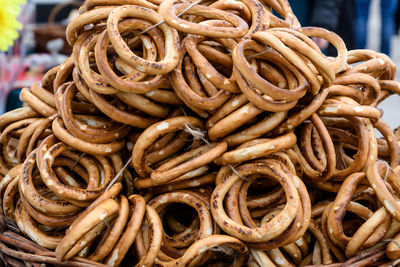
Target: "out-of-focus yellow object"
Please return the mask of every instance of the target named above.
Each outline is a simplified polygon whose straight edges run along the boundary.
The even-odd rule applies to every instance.
[[[0,51],[5,51],[13,44],[14,40],[18,38],[18,30],[22,28],[22,24],[17,20],[17,18],[21,10],[20,5],[25,3],[25,0],[0,0]]]

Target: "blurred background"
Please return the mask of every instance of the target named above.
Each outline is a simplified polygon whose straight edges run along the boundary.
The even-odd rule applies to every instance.
[[[371,2],[370,13],[370,19],[367,27],[369,36],[367,42],[367,48],[374,50],[379,51],[380,43],[380,32],[381,28],[386,26],[381,24],[381,20],[379,0],[374,0]],[[398,127],[400,124],[400,96],[394,95],[382,103],[381,108],[385,111],[383,117],[384,121],[388,122],[392,128]],[[391,45],[391,53],[390,55],[397,67],[396,81],[400,81],[400,30],[398,26],[399,24],[399,7],[397,7],[397,23],[396,34],[392,36]]]
[[[40,83],[43,74],[49,69],[61,63],[71,51],[64,38],[66,25],[78,14],[77,7],[84,1],[78,0],[71,1],[49,0],[25,0],[27,1],[21,8],[19,19],[23,27],[19,30],[20,36],[8,50],[0,53],[0,114],[21,106],[18,95],[21,88],[30,86],[34,83]],[[316,26],[323,27],[336,32],[345,40],[348,49],[365,48],[387,53],[398,66],[396,80],[400,81],[400,38],[399,34],[400,12],[398,0],[289,0],[295,13],[303,26]],[[392,96],[380,106],[385,111],[384,120],[394,128],[400,125],[400,96]],[[316,39],[314,40],[327,55],[335,55],[335,50],[322,40]]]

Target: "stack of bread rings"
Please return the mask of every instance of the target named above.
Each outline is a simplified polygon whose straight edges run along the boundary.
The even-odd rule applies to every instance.
[[[198,266],[400,266],[400,128],[394,130],[382,120],[381,102],[395,94],[400,95],[400,85],[395,79],[396,67],[387,55],[368,50],[347,51],[342,39],[334,33],[317,27],[301,27],[287,0],[86,0],[79,10],[80,14],[67,26],[66,39],[73,48],[72,55],[63,63],[47,72],[41,83],[23,89],[20,96],[25,106],[0,116],[0,258],[8,266]],[[311,38],[324,38],[337,49],[337,57],[326,57]]]

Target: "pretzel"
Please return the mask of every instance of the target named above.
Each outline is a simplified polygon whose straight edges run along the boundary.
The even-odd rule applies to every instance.
[[[365,86],[368,90],[365,90],[363,100],[361,104],[365,105],[369,105],[374,102],[375,98],[377,98],[381,93],[381,88],[378,81],[374,78],[369,75],[361,73],[357,72],[359,73],[353,73],[345,75],[345,74],[342,75],[335,80],[335,83],[339,85],[361,85]]]
[[[139,95],[128,93],[118,93],[117,95],[118,99],[132,107],[136,108],[141,111],[151,116],[153,116],[159,118],[164,118],[168,116],[170,110],[168,106],[162,105],[158,103],[156,103],[141,95]]]
[[[158,137],[166,133],[173,132],[183,129],[185,126],[185,124],[189,124],[193,127],[198,127],[202,128],[203,126],[201,121],[194,117],[185,116],[181,116],[165,120],[161,122],[156,123],[149,127],[141,134],[134,147],[132,151],[132,164],[139,175],[144,177],[152,172],[152,170],[146,163],[146,151],[151,144],[156,141]]]
[[[236,174],[232,174],[223,180],[215,189],[211,201],[211,210],[214,217],[220,227],[225,231],[243,240],[250,242],[265,242],[271,240],[284,231],[286,227],[290,225],[296,214],[299,206],[299,197],[294,184],[289,179],[284,184],[282,179],[286,179],[285,176],[288,175],[281,172],[274,174],[280,176],[279,181],[284,188],[287,196],[290,195],[290,198],[287,197],[287,203],[282,212],[269,222],[259,228],[253,229],[238,224],[228,217],[222,207],[222,201],[231,185],[239,178]],[[277,163],[271,162],[267,162],[269,163],[247,164],[237,169],[238,173],[243,176],[247,176],[250,170],[254,173],[256,173],[272,175],[271,168],[275,167]],[[281,222],[279,226],[277,225],[276,220]],[[236,230],[238,229],[242,229],[242,231]],[[229,222],[224,224],[224,221]]]
[[[45,225],[53,227],[59,227],[61,228],[70,226],[75,219],[77,219],[75,215],[71,216],[61,217],[50,216],[43,213],[37,210],[25,199],[24,195],[20,195],[21,204],[22,208],[26,210],[26,211],[34,220],[43,225]]]
[[[42,101],[33,94],[32,94],[28,88],[22,88],[20,96],[21,100],[25,102],[36,111],[42,115],[46,117],[50,117],[52,115],[56,113],[56,110],[44,102]]]
[[[256,51],[260,53],[260,48],[258,49],[257,44],[253,41],[249,40],[242,40],[234,49],[232,55],[235,65],[242,75],[246,77],[246,79],[250,85],[258,89],[263,93],[277,100],[284,100],[289,101],[298,99],[305,95],[307,88],[304,78],[300,76],[299,84],[297,88],[290,88],[291,90],[282,89],[278,87],[264,79],[252,68],[250,64],[247,60],[245,56],[245,49],[257,49]],[[276,62],[273,57],[274,53],[264,53],[262,58],[271,59],[267,56],[271,54],[272,62]],[[279,59],[284,61],[291,71],[295,73],[295,69],[291,67],[290,63],[289,63],[283,59]]]
[[[168,193],[164,194],[157,197],[150,201],[149,205],[154,208],[156,212],[161,212],[165,207],[171,203],[183,203],[190,206],[195,209],[198,215],[200,225],[195,240],[201,239],[214,233],[212,224],[211,215],[208,210],[207,204],[190,191],[182,191],[184,192]],[[168,249],[176,253],[176,248],[173,247],[172,248],[170,238],[164,237],[164,243],[161,247],[162,252],[168,247]],[[179,255],[180,253],[176,254]]]
[[[348,56],[347,63],[351,64],[362,61],[366,61],[372,59],[378,59],[380,65],[385,66],[386,66],[387,70],[386,71],[381,78],[393,80],[396,71],[395,70],[395,66],[393,62],[387,55],[370,50],[364,49],[365,50],[355,49],[357,50],[353,50],[349,51]]]
[[[148,249],[141,259],[139,263],[139,264],[152,266],[151,265],[157,260],[156,258],[162,244],[162,224],[160,219],[158,215],[154,209],[150,206],[146,206],[146,217],[148,221],[148,222],[152,227],[152,235],[151,240],[149,245],[148,243]]]
[[[72,247],[82,236],[99,223],[104,220],[110,218],[115,215],[118,210],[119,206],[117,202],[111,199],[103,201],[88,214],[85,220],[80,221],[76,221],[74,225],[71,226],[68,233],[58,244],[55,252],[58,259],[69,259],[65,256]],[[74,255],[68,255],[71,257]]]
[[[398,215],[396,211],[397,203],[394,199],[393,195],[388,189],[385,184],[380,173],[384,170],[385,164],[380,161],[376,161],[375,164],[371,164],[368,168],[367,177],[379,200],[386,209],[393,217],[397,219]],[[391,169],[389,168],[385,170],[388,172],[387,178],[396,186],[396,180],[395,180],[398,175]]]
[[[81,139],[88,142],[105,143],[115,141],[127,135],[130,129],[124,125],[119,125],[107,123],[108,124],[103,125],[94,118],[89,118],[86,125],[80,121],[75,119],[72,113],[71,103],[71,99],[76,91],[76,89],[73,83],[72,84],[60,86],[56,94],[57,109],[61,115],[63,122],[66,127],[72,134]],[[101,128],[96,125],[96,123],[100,124]]]
[[[49,235],[39,229],[33,220],[23,207],[21,207],[20,203],[17,203],[15,213],[16,221],[20,229],[33,240],[40,245],[46,248],[54,249],[60,241],[62,237],[60,236],[55,236]]]
[[[400,163],[400,158],[399,160],[400,153],[398,145],[395,140],[395,137],[393,132],[390,128],[384,121],[380,120],[378,120],[374,125],[374,127],[380,131],[383,135],[385,137],[390,156],[390,167],[394,168],[398,166]]]
[[[146,97],[158,102],[163,103],[174,105],[180,105],[183,103],[178,97],[174,91],[170,90],[156,90],[145,94]]]
[[[318,241],[318,243],[321,248],[322,259],[321,263],[325,264],[329,264],[333,262],[333,260],[329,250],[329,246],[326,244],[326,240],[323,234],[316,223],[315,222],[311,220],[308,229],[315,237]]]
[[[125,123],[131,126],[142,128],[145,128],[157,121],[157,119],[152,117],[140,116],[142,114],[136,115],[136,114],[124,111],[124,107],[116,107],[112,104],[108,102],[106,98],[92,90],[90,90],[90,96],[94,104],[105,114],[114,120],[121,123]]]
[[[180,19],[177,14],[188,8],[189,4],[188,3],[174,4],[175,0],[168,0],[161,3],[158,10],[160,14],[165,20],[168,25],[181,32],[205,36],[214,37],[235,38],[244,36],[248,30],[248,25],[244,20],[232,13],[226,12],[222,10],[206,6],[199,5],[195,5],[185,12],[188,15],[192,15],[201,16],[207,18],[226,21],[234,27],[206,26],[201,23],[197,24]]]
[[[7,173],[2,179],[0,183],[0,219],[1,227],[5,227],[5,223],[6,218],[4,217],[5,215],[5,211],[3,207],[3,198],[9,198],[9,196],[7,196],[7,191],[9,186],[12,181],[17,180],[18,180],[21,174],[22,166],[23,165],[19,164],[8,171]],[[12,208],[16,207],[12,204]],[[11,196],[15,198],[15,195]],[[11,199],[14,200],[14,198]],[[12,216],[14,216],[13,213]]]
[[[284,18],[284,21],[283,21],[271,13],[270,17],[271,21],[271,27],[290,27],[288,28],[296,27],[300,27],[300,24],[297,18],[293,12],[288,2],[289,1],[281,0],[276,1],[266,0],[261,1],[263,2],[272,8],[283,18]],[[267,11],[271,11],[268,8]]]
[[[24,172],[22,178],[19,183],[19,189],[31,206],[40,211],[49,215],[56,216],[69,215],[74,214],[81,209],[80,208],[65,201],[57,201],[46,198],[40,194],[35,187],[33,183],[32,172],[36,162],[36,148],[29,156],[24,163]]]
[[[254,0],[232,1],[88,0],[67,28],[66,37],[74,52],[69,58],[46,73],[41,83],[22,90],[21,99],[29,106],[0,116],[0,246],[5,264],[19,266],[47,263],[59,266],[91,266],[135,264],[139,266],[248,266],[291,266],[318,265],[345,266],[396,265],[399,252],[396,244],[400,230],[397,196],[400,186],[399,131],[391,129],[382,119],[381,103],[393,94],[400,94],[400,84],[394,80],[396,67],[387,55],[368,50],[347,51],[343,41],[335,33],[314,27],[301,27],[287,0]],[[337,57],[326,57],[314,42],[313,37],[325,39],[337,49]],[[381,138],[375,135],[375,128],[382,134]]]
[[[187,138],[189,138],[188,134],[182,131],[177,134],[173,135],[174,139],[162,146],[157,149],[156,148],[157,142],[162,139],[162,138],[158,140],[150,146],[149,151],[148,155],[147,153],[147,158],[148,162],[153,163],[157,163],[173,155],[183,148],[185,146]],[[168,135],[167,133],[164,137]]]
[[[86,153],[97,155],[109,155],[114,153],[120,150],[124,146],[124,141],[116,141],[111,143],[105,144],[101,144],[91,143],[78,139],[69,133],[64,127],[60,118],[56,118],[52,124],[52,129],[55,135],[61,140],[67,144],[77,149]]]
[[[246,96],[249,100],[252,103],[259,108],[263,110],[275,112],[279,112],[286,111],[292,108],[296,105],[297,101],[296,100],[288,101],[278,101],[266,96],[265,97],[261,95],[253,88],[249,84],[239,72],[235,66],[234,71],[238,84],[242,91]]]
[[[55,93],[59,86],[60,86],[67,81],[70,76],[70,75],[74,68],[74,59],[71,57],[69,57],[61,64],[57,70],[56,76],[55,77],[53,81],[53,87],[52,85],[53,91],[53,93]]]
[[[282,121],[286,118],[287,112],[279,112],[273,113],[271,115],[259,122],[250,127],[236,133],[234,133],[225,137],[224,140],[229,146],[235,146],[246,142],[252,139],[260,137],[268,133],[277,126],[281,124]]]
[[[155,182],[150,178],[152,177],[144,178],[136,178],[134,182],[134,184],[137,188],[144,189],[153,187],[157,187],[161,185],[166,186],[173,184],[183,184],[190,185],[192,182],[195,186],[195,184],[202,180],[202,176],[208,174],[206,173],[210,170],[208,166],[204,166],[184,174],[175,179],[165,183],[161,184],[159,184]]]
[[[271,31],[258,32],[253,35],[253,39],[257,40],[266,44],[270,46],[282,55],[299,69],[299,70],[305,77],[310,84],[310,91],[313,95],[317,94],[321,86],[316,75],[296,53],[285,45],[279,38],[282,38],[286,41],[290,41],[285,37],[280,36],[280,37],[274,36],[277,32],[273,30],[269,30]],[[343,42],[336,36],[335,43],[336,45],[336,39],[341,41],[337,44],[341,46],[343,50],[340,51],[337,70],[333,67],[336,72],[340,71],[345,62],[346,58],[344,54],[346,50],[345,50]],[[316,57],[320,58],[319,54],[314,52],[314,55],[308,58],[314,64],[318,63],[319,64],[325,61],[322,58],[318,61],[313,61]],[[307,32],[311,32],[315,31],[315,33],[320,34],[322,31],[316,28],[312,30],[309,27],[309,30],[303,30],[306,28],[303,28],[298,31],[303,33],[303,31]],[[332,75],[329,75],[324,78],[328,78],[327,83],[330,84],[333,78]],[[327,69],[324,69],[321,74],[323,75]],[[322,64],[317,66],[313,65],[313,66],[318,67],[323,67]],[[331,37],[335,36],[333,32]],[[321,68],[317,70],[321,72]]]
[[[192,244],[185,253],[182,257],[174,261],[168,262],[167,263],[163,262],[166,266],[175,266],[179,264],[185,265],[193,261],[200,253],[204,253],[207,249],[211,249],[216,246],[223,245],[228,246],[236,250],[235,256],[235,261],[237,265],[242,265],[246,259],[249,253],[247,247],[239,240],[233,237],[222,235],[212,235],[199,240]]]
[[[90,169],[87,170],[89,175],[88,184],[88,188],[86,189],[73,188],[67,185],[60,183],[52,169],[52,166],[57,157],[62,153],[68,149],[64,144],[60,143],[54,143],[49,141],[52,139],[45,139],[43,146],[47,147],[47,151],[45,151],[40,163],[40,173],[43,181],[49,189],[53,191],[57,195],[61,197],[70,201],[75,200],[82,201],[86,202],[98,198],[102,194],[104,187],[106,187],[110,181],[113,174],[112,170],[110,165],[105,165],[103,170],[105,177],[102,183],[97,182],[93,182],[95,177],[91,176]],[[90,183],[94,183],[93,185]]]
[[[335,173],[335,167],[336,163],[335,150],[332,140],[327,129],[320,118],[315,113],[311,117],[311,123],[304,126],[302,133],[301,142],[302,152],[299,156],[302,164],[304,168],[304,174],[310,178],[315,180],[319,180],[326,181],[332,177]],[[320,151],[316,153],[322,156],[327,155],[323,159],[317,159],[314,155],[313,148],[310,148],[311,144],[311,131],[314,129],[316,132],[317,138],[313,140],[320,140]],[[299,147],[294,147],[295,151],[299,151]],[[353,166],[354,167],[358,166],[355,163]]]
[[[287,134],[270,140],[254,139],[250,142],[257,142],[258,144],[251,145],[247,146],[246,143],[243,144],[236,149],[225,153],[219,158],[215,160],[215,163],[221,165],[225,165],[233,163],[239,163],[253,159],[267,156],[272,153],[288,148],[292,147],[296,141],[296,137],[292,132]]]
[[[188,64],[185,57],[186,49],[182,46],[182,51],[181,55],[180,60],[177,67],[173,72],[171,81],[174,88],[178,95],[179,95],[188,103],[200,109],[212,110],[217,108],[223,104],[229,97],[229,94],[222,90],[216,92],[215,84],[211,84],[212,83],[211,79],[206,79],[207,75],[212,78],[212,74],[206,73],[200,73],[200,83],[195,76],[195,68],[194,64]],[[225,88],[231,88],[235,87],[235,83],[223,77],[221,77],[222,75],[218,73],[217,79],[223,79],[228,82]],[[207,95],[202,91],[202,87],[208,88],[204,85],[208,82],[212,85],[208,85],[215,90],[212,92],[207,92]],[[196,91],[191,88],[195,88],[198,87],[200,88]],[[188,82],[184,79],[186,75]],[[188,85],[192,85],[196,84],[196,87]],[[200,68],[197,70],[201,72]],[[183,69],[184,73],[180,70]],[[185,65],[183,68],[183,63]]]
[[[38,118],[28,118],[26,119],[22,119],[18,121],[11,123],[5,127],[0,136],[0,147],[1,151],[0,158],[0,164],[2,171],[5,175],[7,171],[21,162],[16,154],[11,152],[12,146],[11,142],[13,138],[13,134],[21,130],[24,131],[32,123],[37,122]],[[22,133],[20,135],[15,137],[19,140],[21,137],[24,138],[21,142],[21,145],[25,145],[27,141]]]
[[[220,0],[211,4],[210,7],[217,8],[215,9],[227,10],[231,12],[235,11],[240,14],[238,15],[242,18],[248,23],[251,19],[251,12],[250,10],[245,3],[239,2],[232,2],[224,0]]]
[[[390,218],[383,208],[379,209],[374,215],[370,216],[366,222],[359,228],[352,238],[345,236],[341,223],[344,216],[344,212],[347,206],[358,183],[365,178],[365,174],[361,173],[354,173],[346,179],[337,196],[330,210],[327,223],[328,223],[328,232],[333,241],[339,245],[346,247],[346,256],[349,257],[353,256],[360,247],[364,246],[364,242],[368,243],[368,246],[374,245],[377,242],[383,237],[389,226],[390,222]],[[376,239],[371,243],[372,235],[378,236],[378,239]],[[383,231],[383,234],[376,235],[375,231],[379,231],[379,230]]]
[[[123,78],[118,77],[110,67],[107,58],[107,48],[110,42],[110,38],[109,38],[106,30],[104,30],[100,36],[95,49],[96,61],[100,72],[106,81],[115,88],[122,91],[134,93],[147,93],[159,88],[165,84],[165,77],[162,75],[156,75],[152,80],[140,81],[145,77],[137,74],[145,74],[142,72],[133,71]],[[153,29],[147,32],[151,39],[150,39],[145,36],[140,36],[147,56],[146,60],[151,61],[157,59],[157,52],[161,58],[165,56],[165,48],[162,42],[163,37],[160,31],[156,29]],[[128,31],[139,30],[143,30],[151,26],[151,24],[144,20],[132,19],[121,21],[118,25],[118,30],[122,33]]]
[[[55,98],[53,93],[45,89],[37,84],[33,84],[31,87],[31,92],[36,96],[46,103],[53,107],[56,107],[56,103]],[[98,111],[95,106],[91,104],[82,102],[75,101],[71,101],[71,105],[76,112],[83,113],[97,113]]]
[[[79,16],[69,23],[66,30],[66,38],[68,42],[71,46],[73,46],[78,36],[78,32],[86,25],[94,24],[99,22],[108,18],[110,14],[114,9],[114,7],[104,7],[100,8],[91,10],[79,15]]]
[[[15,202],[16,196],[18,193],[18,180],[20,179],[13,179],[7,186],[6,191],[5,189],[2,204],[2,208],[4,212],[4,216],[7,218],[14,220],[15,218],[15,214],[14,216],[15,210]]]
[[[299,184],[298,186],[303,208],[298,210],[298,216],[292,224],[292,226],[281,235],[273,240],[263,243],[249,243],[249,246],[260,249],[268,249],[275,248],[279,246],[287,246],[292,247],[292,249],[289,248],[292,252],[293,246],[288,245],[292,242],[296,241],[299,237],[303,235],[307,228],[311,212],[310,203],[304,185]],[[247,227],[257,228],[258,226],[251,217],[251,216],[246,206],[251,206],[245,200],[247,193],[247,191],[251,183],[247,181],[239,180],[231,188],[229,192],[229,196],[226,200],[226,205],[230,216],[238,222],[243,220],[243,222]],[[261,226],[267,222],[271,214],[273,214],[271,218],[277,214],[280,210],[275,210],[271,213],[267,213],[262,219],[260,223]],[[269,205],[269,202],[274,200],[265,199],[266,202],[257,203],[257,206],[263,205],[265,207]],[[231,205],[231,203],[235,203],[237,197],[240,208],[236,208]],[[273,205],[278,205],[274,203]],[[231,202],[229,198],[231,198]],[[301,221],[301,223],[297,222]]]
[[[153,23],[159,23],[162,19],[161,15],[149,9],[142,7],[130,5],[119,7],[114,9],[110,14],[107,21],[107,27],[108,35],[113,46],[118,55],[130,65],[139,71],[151,74],[164,74],[169,72],[176,67],[179,59],[178,50],[178,45],[179,43],[177,31],[164,24],[158,25],[164,36],[166,55],[162,57],[160,61],[150,61],[140,58],[133,53],[122,39],[122,38],[118,30],[118,22],[119,20],[128,16],[143,19],[149,20]]]
[[[80,74],[83,79],[86,83],[89,88],[96,91],[97,93],[106,94],[113,94],[119,91],[109,85],[103,77],[92,69],[89,62],[90,58],[90,51],[95,50],[95,46],[102,32],[93,30],[91,31],[87,31],[80,35],[74,45],[74,62],[75,66],[79,66]]]
[[[92,9],[101,7],[102,6],[110,6],[131,5],[137,5],[142,6],[155,10],[157,9],[157,5],[152,3],[151,1],[141,0],[128,0],[124,1],[104,0],[90,0],[84,3],[85,12],[86,11],[88,11]]]
[[[163,164],[151,173],[151,178],[154,182],[159,184],[167,182],[179,177],[180,176],[200,168],[210,163],[215,159],[226,151],[227,147],[226,143],[215,144],[205,145],[198,148],[194,149],[175,158]]]
[[[157,193],[164,193],[169,191],[173,191],[181,189],[187,189],[189,188],[203,186],[208,184],[212,184],[215,182],[216,174],[217,173],[206,173],[208,174],[201,175],[194,178],[183,180],[185,181],[180,181],[168,183],[162,186],[158,186],[153,190]]]
[[[399,238],[399,234],[397,234],[393,239],[393,241],[389,243],[386,249],[386,254],[390,259],[394,260],[398,259],[399,251],[397,243]]]
[[[263,112],[263,111],[250,103],[241,106],[239,105],[240,101],[234,101],[240,99],[232,99],[233,101],[228,102],[221,108],[222,110],[221,115],[226,115],[221,120],[217,117],[218,111],[214,116],[209,119],[207,123],[210,127],[208,130],[208,134],[211,141],[217,140],[225,136],[246,123],[247,122]],[[229,108],[225,113],[225,107]]]
[[[237,42],[232,39],[212,38],[206,38],[194,35],[188,35],[182,42],[181,58],[185,58],[185,52],[187,52],[197,69],[200,77],[200,81],[204,84],[206,91],[207,88],[203,78],[208,81],[217,88],[219,88],[229,92],[235,93],[239,92],[239,89],[234,81],[233,73],[229,78],[227,78],[213,67],[210,61],[222,64],[228,72],[232,69],[233,63],[231,58],[224,53],[221,53],[217,48],[221,49],[220,45],[213,47],[204,43],[208,40],[213,41],[222,46],[229,51],[233,50]],[[219,23],[214,21],[207,21],[202,24],[213,26],[214,25],[219,25]],[[186,69],[188,64],[184,64]],[[184,45],[186,49],[182,49]]]

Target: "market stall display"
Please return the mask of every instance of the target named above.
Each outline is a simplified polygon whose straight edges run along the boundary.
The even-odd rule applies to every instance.
[[[326,264],[330,266],[393,266],[400,261],[400,131],[391,129],[383,120],[379,104],[393,94],[400,94],[400,84],[394,80],[396,67],[387,55],[368,50],[348,51],[339,35],[321,28],[301,27],[286,0],[233,0],[178,2],[174,0],[87,0],[66,30],[66,39],[73,48],[71,56],[63,63],[47,72],[41,83],[22,90],[20,96],[26,106],[0,116],[0,227],[0,251],[8,264],[45,263],[61,266],[271,266],[298,266]],[[335,58],[324,56],[311,37],[327,39],[338,50]]]

